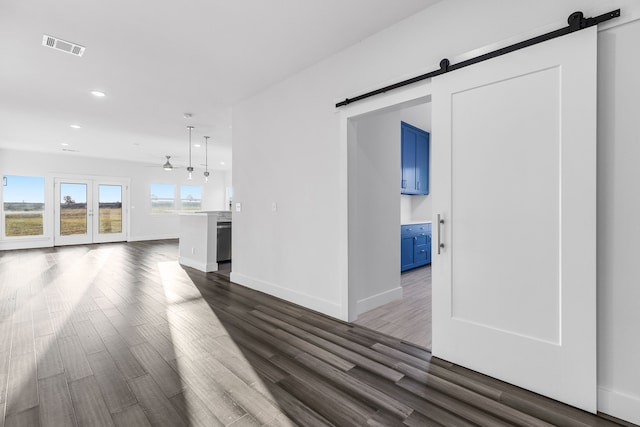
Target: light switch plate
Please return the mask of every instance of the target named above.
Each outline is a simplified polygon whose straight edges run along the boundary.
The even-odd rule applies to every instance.
[[[240,204],[239,202],[235,204],[235,208],[236,212],[241,212],[241,202]]]

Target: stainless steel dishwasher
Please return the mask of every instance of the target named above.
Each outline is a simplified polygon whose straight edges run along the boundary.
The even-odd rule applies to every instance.
[[[231,241],[232,229],[232,222],[217,222],[217,262],[231,261],[231,251],[232,245]]]

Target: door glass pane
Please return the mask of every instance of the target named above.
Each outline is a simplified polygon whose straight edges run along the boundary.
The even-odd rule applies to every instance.
[[[43,219],[45,204],[45,177],[19,176],[3,176],[3,189],[2,194],[6,236],[35,236],[44,234]]]
[[[60,235],[74,235],[87,233],[87,185],[76,183],[60,183]]]
[[[101,185],[99,187],[99,233],[103,234],[112,233],[122,233],[122,187],[119,185]]]

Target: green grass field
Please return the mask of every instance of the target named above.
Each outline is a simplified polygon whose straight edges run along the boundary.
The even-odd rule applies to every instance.
[[[16,212],[16,213],[5,213],[5,235],[10,237],[17,236],[33,236],[44,234],[43,223],[43,212]],[[62,208],[61,213],[60,235],[86,234],[87,230],[86,215],[86,209],[66,209]],[[99,233],[103,234],[112,233],[122,233],[122,208],[99,208]]]
[[[108,233],[122,233],[122,208],[99,208],[99,221],[100,219],[99,233],[103,234]]]
[[[87,219],[86,215],[87,213],[86,209],[72,209],[61,207],[60,216],[60,235],[65,236],[69,235],[86,234],[87,230]]]
[[[5,236],[30,236],[41,235],[44,233],[43,226],[43,212],[36,212],[32,213],[5,213]]]

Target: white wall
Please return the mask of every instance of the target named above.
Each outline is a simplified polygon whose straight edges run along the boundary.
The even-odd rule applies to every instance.
[[[148,240],[178,237],[179,227],[178,216],[174,214],[152,214],[150,200],[150,183],[203,185],[203,209],[212,210],[224,210],[225,185],[230,184],[229,172],[213,172],[208,184],[205,185],[203,179],[187,181],[186,172],[179,170],[168,172],[161,168],[145,167],[144,165],[130,162],[81,157],[73,154],[48,154],[0,149],[0,175],[20,175],[45,176],[48,195],[47,202],[53,201],[53,177],[58,175],[103,176],[130,178],[130,233],[127,240]],[[50,224],[43,239],[21,242],[15,239],[0,239],[0,249],[9,249],[18,247],[53,246],[53,211],[49,208],[46,213],[45,221]]]
[[[340,115],[333,107],[336,101],[434,69],[443,57],[449,58],[544,27],[546,31],[566,25],[566,17],[575,10],[583,10],[588,17],[622,6],[623,20],[630,16],[640,17],[640,3],[632,0],[545,0],[526,3],[503,0],[447,0],[432,7],[305,70],[243,102],[234,109],[234,202],[242,202],[242,212],[234,215],[234,280],[334,316],[346,318],[348,300],[345,295],[349,273],[347,183],[346,168],[348,151],[341,141]],[[601,239],[598,266],[600,351],[599,356],[599,382],[608,400],[600,399],[600,410],[640,423],[640,388],[636,360],[640,359],[637,341],[628,330],[640,324],[640,300],[637,296],[640,273],[629,260],[639,233],[634,210],[637,206],[635,168],[627,178],[617,169],[618,156],[634,150],[634,128],[617,126],[621,117],[638,116],[637,93],[615,81],[619,73],[627,73],[629,80],[640,73],[638,63],[631,64],[635,69],[619,69],[615,61],[609,73],[602,70],[599,80],[600,87],[611,87],[610,100],[616,109],[599,116],[599,144],[607,160],[599,165],[599,187],[609,190],[604,200],[599,193],[599,235]],[[619,56],[633,56],[637,36],[625,32],[620,27],[611,38]],[[270,212],[271,201],[278,201],[278,213]],[[603,215],[610,220],[615,217],[617,225],[603,224]],[[623,159],[623,165],[630,164],[634,156]]]
[[[348,148],[349,180],[349,258],[353,264],[349,271],[349,298],[356,308],[349,311],[350,320],[354,320],[359,314],[402,297],[402,290],[400,286],[400,201],[399,184],[401,155],[400,144],[400,122],[397,111],[380,114],[375,114],[353,120],[353,137]]]
[[[598,339],[598,359],[599,407],[604,411],[640,424],[640,337],[638,330],[640,323],[640,271],[638,264],[640,241],[640,199],[638,191],[640,180],[640,145],[638,139],[638,120],[640,116],[640,106],[637,99],[640,94],[640,57],[637,52],[640,35],[640,20],[632,23],[599,33],[598,45],[599,59],[598,116],[597,261]]]

